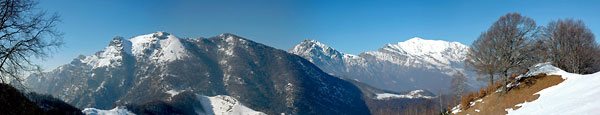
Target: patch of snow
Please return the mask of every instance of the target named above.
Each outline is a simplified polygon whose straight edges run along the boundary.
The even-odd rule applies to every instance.
[[[474,102],[482,102],[483,100],[484,99],[479,99]]]
[[[94,91],[97,92],[101,90],[99,89],[103,89],[106,81],[102,81],[100,85],[98,86],[100,87],[96,87],[98,88]]]
[[[549,64],[538,64],[532,67],[537,68],[530,73],[545,73],[549,75],[561,75],[564,81],[556,85],[542,90],[536,93],[540,95],[539,98],[531,102],[526,102],[519,105],[523,106],[515,111],[510,108],[506,109],[510,115],[525,114],[578,114],[576,115],[585,114],[595,114],[600,113],[600,100],[597,98],[600,93],[600,72],[585,75],[569,73],[564,71]]]
[[[87,115],[135,115],[135,114],[128,110],[123,106],[119,106],[115,108],[110,110],[102,110],[94,108],[85,108],[82,112]]]
[[[411,99],[416,98],[425,98],[430,99],[434,97],[430,96],[425,96],[419,93],[423,92],[423,90],[415,90],[413,91],[412,91],[407,94],[401,95],[397,94],[387,93],[376,94],[376,99],[380,100],[384,99],[393,98],[407,98]]]
[[[257,111],[253,110],[245,106],[238,101],[234,98],[230,96],[223,95],[219,95],[211,97],[207,96],[197,95],[197,99],[198,97],[202,102],[202,106],[206,108],[203,110],[208,110],[208,114],[221,115],[265,115],[267,114]],[[203,113],[197,113],[200,114],[205,114]],[[207,107],[211,107],[212,108],[207,108]]]
[[[85,63],[91,66],[94,68],[109,66],[118,66],[122,64],[117,62],[122,60],[121,49],[120,47],[114,46],[107,46],[109,47],[105,47],[102,51],[98,53],[93,55],[87,56],[80,62]]]
[[[456,105],[456,106],[452,108],[451,112],[452,114],[456,114],[462,111],[460,107],[461,107],[461,104],[460,104]]]
[[[164,92],[171,95],[171,97],[172,97],[184,91],[182,90],[178,90],[170,89],[172,90],[168,90],[167,92]]]
[[[520,75],[515,78],[520,79],[524,77],[534,76],[540,74],[544,73],[547,74],[559,71],[563,71],[553,66],[548,62],[546,63],[541,63],[534,65],[533,66],[528,68],[529,70],[528,72],[522,75]]]
[[[480,112],[480,110],[478,109],[476,109],[473,111]]]

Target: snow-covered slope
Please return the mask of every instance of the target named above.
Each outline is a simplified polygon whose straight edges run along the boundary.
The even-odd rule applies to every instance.
[[[171,61],[182,58],[187,55],[185,49],[181,42],[179,38],[175,36],[165,32],[158,32],[156,33],[150,34],[134,37],[130,39],[132,46],[131,52],[134,56],[139,57],[149,57],[154,60],[161,62]]]
[[[595,114],[600,113],[600,99],[598,98],[600,95],[600,72],[585,75],[569,73],[562,70],[551,65],[542,63],[534,66],[539,70],[529,72],[533,74],[544,73],[551,75],[561,75],[565,80],[557,85],[544,89],[536,93],[540,95],[539,98],[531,102],[527,102],[519,104],[521,107],[516,110],[507,109],[509,115],[527,115],[531,114],[546,115],[553,114],[572,115]]]
[[[376,51],[370,51],[362,53],[359,55],[345,54],[315,40],[305,40],[292,48],[288,52],[298,55],[310,61],[326,72],[335,75],[357,80],[379,88],[401,92],[422,89],[433,91],[443,88],[445,92],[449,91],[450,82],[454,74],[459,73],[467,74],[468,84],[471,88],[479,88],[484,84],[483,81],[478,81],[475,73],[465,70],[463,61],[468,50],[468,46],[455,42],[448,42],[440,40],[427,40],[416,37],[406,41],[385,45]]]
[[[135,114],[128,110],[123,106],[119,106],[109,110],[104,110],[93,108],[85,108],[82,112],[87,115],[135,115]]]
[[[101,51],[93,55],[87,56],[85,58],[81,60],[81,63],[84,63],[88,65],[93,68],[104,67],[108,66],[112,67],[119,66],[122,64],[123,59],[123,55],[131,55],[131,47],[132,43],[128,40],[124,39],[121,37],[116,37],[110,42],[109,46],[106,47]]]
[[[236,99],[230,96],[224,95],[211,96],[195,95],[200,101],[201,105],[205,108],[202,110],[209,110],[207,111],[197,111],[197,114],[204,115],[265,115],[267,114],[257,111],[253,110],[245,106],[240,102]],[[127,110],[125,106],[119,106],[109,110],[104,110],[93,108],[85,108],[82,112],[87,115],[135,115],[132,111]]]
[[[406,98],[410,99],[417,98],[423,98],[430,99],[435,97],[424,95],[420,94],[425,91],[423,90],[415,90],[408,93],[409,94],[405,94],[399,95],[401,94],[384,93],[376,94],[376,99],[382,100],[383,99],[400,98]]]
[[[206,114],[221,115],[265,115],[267,114],[257,111],[253,110],[247,107],[242,104],[237,100],[234,98],[230,96],[224,95],[219,95],[210,97],[208,96],[197,95],[197,98],[201,99],[202,104],[206,107],[205,110],[211,110],[206,113]],[[205,114],[203,113],[197,113],[200,114]]]

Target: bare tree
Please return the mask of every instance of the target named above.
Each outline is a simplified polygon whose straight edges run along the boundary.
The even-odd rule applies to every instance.
[[[543,30],[543,35],[542,39],[545,41],[545,45],[549,47],[549,51],[548,56],[551,60],[554,66],[558,67],[572,73],[587,74],[592,73],[598,71],[595,67],[598,63],[596,58],[600,55],[596,52],[598,52],[598,45],[595,40],[594,36],[590,29],[586,27],[582,20],[564,19],[566,20],[551,21]]]
[[[459,99],[467,92],[466,77],[467,76],[462,73],[458,72],[453,74],[454,78],[451,81],[451,89],[454,91],[452,92],[456,95],[454,97]]]
[[[48,15],[43,11],[37,11],[34,7],[37,3],[31,0],[2,0],[0,3],[0,80],[4,83],[11,81],[21,82],[25,72],[39,70],[39,66],[31,62],[31,58],[43,58],[47,56],[49,51],[61,45],[62,43],[61,38],[62,34],[55,29],[55,25],[58,21],[58,15]]]
[[[499,72],[503,79],[505,92],[508,91],[506,85],[510,74],[520,73],[526,71],[526,68],[538,62],[539,62],[534,55],[535,51],[533,43],[538,34],[539,27],[537,27],[533,19],[523,16],[518,13],[509,13],[499,18],[486,32],[484,32],[474,43],[474,53],[482,52],[481,55],[473,55],[469,59],[474,60],[473,62],[477,62],[479,58],[482,60],[486,58],[485,56],[491,56],[489,62],[481,64],[482,65],[488,64],[492,68],[496,68],[497,70],[488,71],[482,70],[478,70],[487,73]],[[486,68],[475,68],[478,69],[488,69]],[[485,52],[481,50],[490,50]],[[478,63],[473,64],[477,65]]]
[[[473,70],[478,74],[481,75],[489,75],[489,80],[490,84],[493,84],[494,80],[494,74],[495,74],[499,73],[498,64],[498,60],[494,54],[495,54],[496,50],[494,48],[496,44],[492,43],[487,33],[486,34],[485,32],[480,35],[478,39],[473,42],[466,56],[465,65],[468,69]]]

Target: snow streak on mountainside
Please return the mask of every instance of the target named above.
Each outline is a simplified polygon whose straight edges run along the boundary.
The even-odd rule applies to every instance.
[[[582,75],[578,74],[570,73],[555,67],[549,64],[542,64],[544,63],[533,66],[539,69],[528,73],[535,74],[545,73],[549,75],[561,75],[565,80],[557,85],[544,89],[536,93],[540,95],[539,98],[531,102],[527,102],[516,105],[521,107],[516,110],[510,109],[506,109],[509,115],[516,115],[537,114],[541,115],[556,114],[583,115],[584,114],[595,114],[600,113],[600,101],[597,96],[600,95],[600,71],[593,74]]]
[[[107,47],[93,55],[85,56],[80,56],[69,63],[49,72],[34,74],[27,78],[26,83],[33,91],[53,95],[79,108],[88,108],[109,109],[115,105],[140,104],[152,103],[157,100],[170,100],[183,91],[191,91],[198,94],[208,96],[227,95],[239,101],[249,108],[269,114],[307,114],[314,113],[333,114],[370,113],[361,96],[361,92],[357,87],[350,83],[325,73],[308,61],[298,56],[230,34],[223,34],[214,37],[193,39],[187,38],[182,39],[165,32],[157,32],[126,39],[119,37],[114,38]]]
[[[424,98],[429,99],[433,98],[432,96],[428,96],[420,94],[421,92],[425,92],[422,90],[416,90],[412,91],[407,94],[401,95],[388,93],[384,93],[376,94],[376,99],[381,99],[379,100],[383,99],[398,98],[407,98],[411,99],[416,98]]]
[[[345,54],[319,42],[314,40],[305,40],[288,51],[289,52],[303,57],[315,64],[325,71],[333,75],[346,77],[351,79],[355,79],[380,88],[397,91],[406,91],[422,89],[433,91],[439,90],[440,88],[447,92],[454,73],[465,73],[468,77],[468,84],[473,88],[477,88],[483,85],[483,81],[477,81],[474,73],[465,70],[463,62],[469,47],[456,42],[449,42],[438,40],[426,40],[419,38],[413,38],[406,41],[393,44],[388,44],[376,51],[370,51],[362,53],[358,56],[349,54]]]
[[[266,115],[263,112],[255,111],[243,105],[238,101],[234,98],[229,96],[223,95],[219,95],[211,97],[207,96],[197,95],[196,98],[201,101],[199,103],[203,106],[203,110],[209,110],[207,111],[202,111],[190,110],[195,112],[200,115]],[[136,115],[125,107],[123,106],[119,106],[115,108],[110,110],[104,110],[93,108],[86,108],[81,112],[88,115]]]
[[[123,106],[118,106],[120,107],[115,107],[114,109],[108,110],[104,110],[93,108],[85,108],[82,112],[87,115],[135,115],[135,114],[128,110]]]
[[[206,106],[205,110],[213,110],[208,112],[205,114],[214,115],[267,115],[263,113],[258,111],[253,110],[241,104],[239,101],[232,97],[224,95],[219,95],[211,97],[198,95],[198,98],[202,99],[202,104]],[[199,113],[197,114],[201,114],[203,113]]]

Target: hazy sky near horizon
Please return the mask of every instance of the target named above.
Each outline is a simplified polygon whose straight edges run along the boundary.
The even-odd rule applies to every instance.
[[[320,41],[342,52],[352,54],[358,54],[362,52],[376,50],[388,43],[396,43],[415,37],[438,40],[455,41],[468,45],[502,15],[512,12],[518,12],[535,20],[539,26],[543,26],[552,20],[571,18],[583,20],[596,36],[600,36],[600,2],[591,0],[552,0],[548,1],[518,0],[495,1],[479,0],[452,1],[442,0],[437,1],[421,0],[417,1],[389,0],[378,1],[372,0],[200,0],[50,0],[44,0],[36,7],[51,13],[56,12],[61,16],[62,22],[57,25],[57,29],[63,32],[65,45],[44,61],[37,61],[48,71],[53,69],[60,65],[67,64],[79,55],[91,55],[107,46],[114,36],[121,36],[126,38],[161,31],[167,32],[182,38],[212,37],[224,33],[230,33],[283,50],[287,50],[303,40],[312,39]]]

